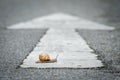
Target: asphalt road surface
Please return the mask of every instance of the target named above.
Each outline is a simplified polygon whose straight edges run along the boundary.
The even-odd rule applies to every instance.
[[[0,80],[74,80],[120,80],[120,23],[119,25],[120,17],[119,13],[120,9],[120,1],[118,0],[68,0],[43,0],[12,0],[0,0]],[[52,13],[56,13],[57,12],[61,12],[68,13],[74,15],[94,21],[104,24],[113,26],[117,29],[113,30],[84,30],[76,29],[76,30],[87,42],[91,48],[95,50],[95,54],[99,55],[99,59],[103,62],[105,66],[101,68],[75,69],[36,69],[32,68],[26,69],[20,68],[19,66],[32,49],[33,49],[40,38],[46,33],[47,29],[26,29],[12,30],[4,29],[8,26],[17,23],[26,21],[38,17]]]

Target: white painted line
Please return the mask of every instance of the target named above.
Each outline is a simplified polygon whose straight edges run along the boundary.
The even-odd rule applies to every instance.
[[[99,67],[103,66],[102,62],[101,61],[97,59],[97,55],[93,54],[92,51],[94,51],[90,48],[89,47],[83,38],[77,34],[74,30],[75,29],[63,29],[55,28],[57,29],[50,28],[47,32],[46,34],[41,40],[34,49],[23,62],[24,63],[20,66],[23,68],[33,67],[36,68],[86,68]],[[59,54],[58,61],[55,63],[34,63],[39,60],[38,57],[40,53],[49,53],[50,55],[50,56],[54,57],[58,54]]]
[[[57,14],[52,14],[47,16],[39,17],[41,18],[36,18],[32,20],[26,22],[22,22],[14,25],[9,26],[8,29],[32,29],[47,28],[54,28],[58,27],[65,28],[76,28],[83,29],[98,30],[112,30],[115,28],[113,27],[112,27],[104,25],[94,22],[79,18],[78,17],[67,14],[61,13],[55,13]]]
[[[115,28],[104,25],[90,21],[78,18],[78,17],[62,13],[55,13],[57,14],[53,14],[46,16],[45,16],[31,20],[32,21],[22,22],[8,27],[8,29],[30,29],[49,28],[49,29],[46,34],[40,41],[33,50],[27,57],[23,62],[24,63],[20,66],[23,68],[33,67],[36,68],[73,68],[88,68],[99,67],[103,66],[102,62],[101,61],[97,59],[97,55],[93,54],[93,50],[88,46],[86,42],[79,34],[75,32],[75,28],[83,29],[96,30],[112,30]],[[55,63],[34,63],[39,60],[38,59],[39,54],[41,54],[42,53],[49,53],[51,57],[55,57],[58,53],[59,54],[58,61]]]

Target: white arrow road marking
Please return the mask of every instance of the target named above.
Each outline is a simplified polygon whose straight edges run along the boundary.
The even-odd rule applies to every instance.
[[[33,50],[27,57],[23,62],[23,63],[21,66],[21,67],[26,68],[30,67],[41,68],[78,68],[86,68],[99,67],[103,66],[102,62],[101,61],[97,59],[97,55],[93,54],[93,50],[89,47],[85,41],[79,34],[75,32],[75,28],[83,29],[104,30],[112,30],[115,28],[107,26],[93,22],[87,20],[81,19],[78,18],[73,16],[61,13],[57,13],[59,14],[54,14],[47,16],[46,16],[39,18],[34,19],[30,21],[21,23],[14,25],[8,27],[8,29],[25,29],[42,28],[49,28],[49,29],[46,34],[40,41]],[[59,54],[58,61],[55,63],[40,63],[38,64],[34,62],[38,61],[38,57],[40,53],[48,53],[53,57],[54,57],[58,54]]]
[[[63,20],[69,21],[67,20],[79,20],[79,18],[74,16],[62,13],[55,13],[57,14],[53,14],[46,16],[44,16],[40,18],[34,19],[35,22],[39,21],[48,20],[56,20],[54,21],[58,20],[60,21],[60,20],[64,21]]]
[[[96,55],[92,53],[93,51],[87,44],[84,39],[75,32],[74,29],[56,29],[50,28],[47,32],[46,34],[36,46],[34,49],[26,59],[24,60],[22,65],[20,66],[24,68],[30,67],[41,68],[66,68],[64,67],[69,68],[84,68],[99,67],[103,66],[102,62],[99,60],[97,60],[97,55]],[[36,63],[34,62],[38,61],[38,57],[40,53],[48,53],[53,57],[54,57],[58,54],[59,55],[58,60],[56,63]]]
[[[36,18],[32,20],[25,22],[21,22],[21,23],[9,26],[8,29],[28,29],[43,28],[56,28],[57,25],[57,27],[60,26],[58,27],[69,28],[75,28],[84,29],[99,30],[112,30],[115,28],[108,26],[104,25],[90,21],[80,18],[80,20],[78,17],[69,15],[68,14],[60,13],[55,13],[57,14],[52,14],[47,16],[39,17],[41,18]]]

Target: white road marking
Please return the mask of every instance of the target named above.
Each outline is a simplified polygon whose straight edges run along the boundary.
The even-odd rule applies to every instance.
[[[66,68],[64,67],[69,68],[86,68],[99,67],[103,66],[102,62],[99,60],[97,60],[97,55],[96,55],[92,53],[93,51],[87,44],[84,39],[75,32],[74,29],[58,29],[50,28],[47,33],[41,40],[30,54],[24,61],[22,65],[21,66],[21,67],[26,68],[30,67],[41,68]],[[55,63],[45,63],[47,64],[43,63],[35,63],[38,59],[38,57],[40,53],[48,53],[53,57],[54,57],[58,54],[59,54],[58,61]]]
[[[45,20],[43,21],[48,20],[56,20],[54,21],[59,20],[63,20],[61,21],[66,20],[66,21],[71,20],[79,20],[79,18],[74,16],[62,13],[54,13],[56,14],[52,14],[47,16],[42,16],[41,18],[35,19],[34,18],[35,23],[37,21],[41,21]]]
[[[86,68],[99,67],[103,66],[102,62],[101,61],[97,59],[97,55],[94,54],[92,49],[88,46],[84,39],[76,32],[75,33],[75,28],[83,29],[96,30],[112,30],[115,28],[104,25],[89,21],[88,20],[80,19],[77,17],[72,16],[67,14],[59,13],[58,14],[54,14],[46,16],[40,17],[42,18],[37,18],[30,21],[25,22],[13,25],[8,27],[8,29],[28,29],[45,28],[49,28],[49,29],[46,34],[40,41],[33,50],[27,57],[23,62],[23,63],[21,66],[21,67],[26,68],[30,67],[41,68],[78,68]],[[40,63],[38,64],[34,62],[38,61],[38,57],[40,53],[48,53],[53,57],[54,57],[58,54],[59,54],[58,61],[55,63]]]
[[[81,18],[75,17],[77,16],[72,16],[67,14],[61,13],[55,13],[57,14],[52,14],[47,16],[39,17],[41,18],[36,18],[32,20],[25,22],[21,22],[21,23],[9,26],[8,29],[34,29],[38,28],[36,29],[43,28],[56,28],[56,25],[58,28],[58,26],[62,28],[76,28],[83,29],[98,30],[112,30],[115,28],[101,24],[95,22],[89,21]]]

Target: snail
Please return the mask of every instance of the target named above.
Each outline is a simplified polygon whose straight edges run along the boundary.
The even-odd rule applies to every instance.
[[[39,61],[35,62],[38,63],[52,63],[57,62],[58,55],[57,54],[56,58],[52,59],[49,54],[45,53],[47,54],[40,54],[39,57]]]

